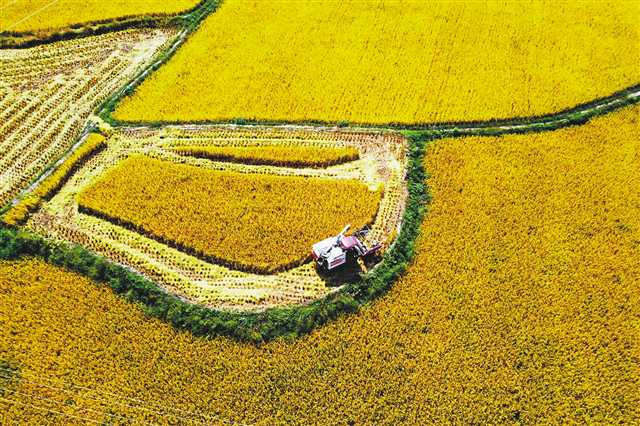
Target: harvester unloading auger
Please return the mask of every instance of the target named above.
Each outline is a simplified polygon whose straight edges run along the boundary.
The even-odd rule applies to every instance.
[[[379,243],[376,243],[370,248],[366,246],[363,240],[369,230],[363,229],[350,236],[345,236],[351,225],[347,225],[337,236],[330,237],[317,243],[312,246],[312,255],[319,268],[324,271],[330,271],[348,262],[354,262],[361,258],[365,258],[377,252],[383,246]]]

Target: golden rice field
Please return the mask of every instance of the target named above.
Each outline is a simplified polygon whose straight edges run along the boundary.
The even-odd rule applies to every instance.
[[[206,0],[144,1],[0,0],[0,425],[136,424],[640,424],[640,1],[506,1],[322,0],[306,1]],[[328,271],[317,264],[335,264],[322,256],[342,256],[348,264]],[[318,241],[334,241],[318,255],[310,249]],[[333,237],[348,223],[354,238]]]
[[[640,81],[640,25],[640,3],[635,1],[423,2],[390,0],[287,2],[225,0],[218,11],[210,16],[172,59],[118,106],[113,116],[123,121],[191,121],[245,119],[295,121],[319,120],[364,123],[415,123],[482,120],[540,115],[557,112],[627,88]]]
[[[204,259],[249,272],[270,274],[299,266],[309,257],[311,245],[329,235],[338,233],[346,223],[357,229],[374,222],[383,189],[372,191],[361,181],[251,174],[206,170],[194,166],[177,164],[142,156],[133,156],[124,161],[78,195],[78,205],[84,212],[106,218],[116,223],[128,225],[146,235]]]
[[[198,4],[198,0],[171,0],[170,2],[158,0],[149,0],[133,2],[129,0],[110,0],[106,2],[97,0],[0,0],[0,33],[9,31],[16,32],[35,31],[66,27],[72,24],[79,24],[137,15],[156,14],[173,14],[190,9]]]
[[[427,152],[426,163],[433,200],[421,229],[415,262],[388,294],[355,315],[345,316],[294,342],[277,341],[259,346],[238,343],[226,338],[203,340],[147,317],[136,307],[86,279],[34,260],[0,263],[0,347],[1,373],[0,423],[10,423],[17,419],[26,424],[67,424],[87,419],[106,424],[130,423],[235,422],[255,424],[290,423],[347,424],[504,423],[637,423],[640,416],[640,382],[638,324],[640,313],[640,192],[640,107],[634,106],[596,119],[585,125],[544,133],[495,137],[473,137],[433,141]]]

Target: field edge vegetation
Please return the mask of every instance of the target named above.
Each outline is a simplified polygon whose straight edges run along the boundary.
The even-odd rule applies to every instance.
[[[339,290],[311,304],[269,309],[255,313],[216,310],[190,303],[166,292],[150,280],[120,265],[112,263],[80,246],[54,242],[17,228],[0,225],[0,259],[11,260],[23,257],[39,257],[50,263],[84,275],[101,285],[106,285],[130,302],[139,304],[146,314],[168,322],[176,328],[190,331],[197,336],[212,337],[221,335],[257,344],[279,338],[291,339],[306,334],[342,314],[354,313],[362,306],[372,301],[389,290],[397,278],[405,272],[413,257],[415,244],[425,211],[430,201],[430,196],[426,180],[428,176],[423,165],[424,154],[431,137],[425,134],[409,136],[407,179],[408,197],[400,231],[396,240],[384,255],[380,264],[354,282],[346,284]]]
[[[620,89],[612,93],[553,112],[523,116],[519,116],[474,120],[436,121],[418,121],[414,123],[398,122],[389,122],[377,123],[362,121],[311,119],[299,120],[283,120],[255,119],[239,116],[231,119],[211,120],[202,120],[198,119],[185,121],[167,120],[124,120],[113,117],[115,110],[127,97],[133,95],[137,88],[171,59],[181,45],[188,41],[186,36],[174,45],[159,53],[159,60],[145,69],[120,91],[107,99],[97,111],[98,117],[113,127],[150,126],[154,128],[167,125],[192,124],[215,124],[276,126],[280,125],[307,125],[312,126],[407,130],[425,131],[430,130],[451,130],[455,136],[468,133],[471,128],[492,129],[507,126],[536,126],[523,132],[563,128],[568,121],[579,124],[583,124],[593,117],[607,113],[625,105],[636,103],[640,92],[640,82]],[[218,10],[224,0],[204,0],[188,18],[184,19],[187,35],[191,35],[204,21],[212,13]],[[482,135],[502,134],[502,129],[495,133],[487,133],[483,131]]]
[[[513,118],[540,117],[559,113],[639,84],[632,59],[637,53],[629,42],[637,39],[633,18],[635,9],[628,4],[608,8],[592,4],[582,8],[567,4],[555,9],[541,3],[534,5],[506,5],[495,2],[479,7],[447,5],[439,8],[381,3],[368,7],[356,2],[337,5],[331,1],[302,10],[296,5],[251,4],[229,0],[205,21],[168,64],[149,77],[132,95],[118,104],[111,118],[129,124],[175,123],[300,124],[348,124],[402,128],[426,128],[430,123],[497,122]],[[327,55],[314,40],[322,40],[330,46],[350,45],[349,53],[338,48],[335,55]],[[466,67],[457,58],[469,56],[479,63],[473,73],[456,72]],[[340,27],[339,15],[349,23],[336,38],[322,32],[333,25]],[[539,23],[556,21],[571,22],[565,29],[552,25],[540,38]],[[194,65],[205,63],[211,54],[218,59],[207,68],[211,75],[195,70]],[[413,86],[395,79],[399,70],[418,79]],[[404,42],[389,37],[382,23],[396,28]],[[474,27],[464,16],[487,18],[486,26]],[[470,47],[476,41],[497,55],[485,55]],[[506,32],[504,37],[488,36],[483,30],[496,27]],[[603,67],[593,70],[598,77],[588,78],[584,71],[595,65]],[[450,53],[441,58],[442,42],[435,34],[451,43],[443,50]],[[468,95],[458,90],[461,85],[472,85]],[[509,65],[509,54],[519,59],[517,66]],[[494,75],[495,69],[502,71],[499,85]],[[584,20],[585,15],[594,14],[594,23]],[[549,55],[549,61],[535,61],[542,55]],[[456,17],[449,20],[441,19],[446,13]],[[221,94],[207,99],[208,92]],[[194,102],[185,102],[187,92]],[[288,40],[286,47],[276,40]],[[385,101],[378,97],[386,92]]]
[[[6,354],[0,354],[0,367],[19,368],[24,381],[16,381],[14,403],[1,403],[6,424],[18,419],[30,424],[47,424],[57,420],[49,414],[22,407],[45,396],[65,414],[81,414],[104,424],[123,418],[132,422],[171,422],[172,413],[195,413],[194,422],[260,424],[273,417],[296,424],[311,418],[322,424],[343,423],[360,424],[432,423],[463,419],[469,423],[544,423],[546,419],[562,418],[575,423],[635,423],[640,405],[637,326],[640,304],[640,264],[636,261],[640,240],[640,194],[632,184],[638,177],[638,106],[597,119],[585,126],[571,126],[560,131],[486,138],[447,138],[429,143],[424,161],[433,200],[422,224],[411,266],[386,295],[352,315],[343,315],[295,341],[280,339],[259,346],[223,337],[207,340],[148,316],[104,285],[96,286],[87,278],[34,258],[0,263],[0,307]],[[114,408],[112,399],[87,399],[87,387],[98,397],[108,392],[137,402]],[[44,378],[65,393],[38,388],[29,382]],[[159,409],[155,415],[139,406],[140,401],[153,402]]]
[[[0,32],[0,49],[26,49],[40,45],[93,36],[130,29],[157,28],[162,27],[187,25],[193,22],[195,16],[199,22],[206,14],[201,15],[197,12],[207,11],[207,4],[217,3],[221,0],[201,0],[192,8],[176,13],[158,13],[139,15],[128,15],[115,18],[103,19],[71,24],[63,27],[26,31],[8,31]]]
[[[41,257],[48,262],[85,275],[99,283],[106,284],[129,301],[140,304],[145,313],[168,322],[178,329],[188,330],[197,336],[213,337],[220,335],[254,343],[260,343],[279,338],[291,339],[308,333],[340,315],[357,312],[362,307],[388,291],[396,280],[406,271],[413,257],[415,244],[424,215],[432,198],[426,181],[428,174],[424,168],[423,161],[427,145],[432,141],[446,137],[481,136],[550,131],[565,127],[584,124],[594,117],[640,102],[639,96],[617,97],[605,107],[597,105],[579,112],[568,118],[561,114],[546,122],[536,122],[516,128],[485,127],[445,130],[403,131],[409,142],[408,153],[407,186],[409,194],[400,233],[380,264],[357,282],[347,284],[341,290],[308,305],[269,309],[258,313],[243,313],[215,310],[186,302],[176,296],[167,293],[151,281],[119,265],[111,263],[81,247],[51,242],[33,234],[11,227],[0,225],[0,259],[8,260],[31,256]]]

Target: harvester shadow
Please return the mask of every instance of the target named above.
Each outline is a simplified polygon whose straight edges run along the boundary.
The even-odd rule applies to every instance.
[[[357,261],[350,261],[331,271],[327,271],[316,265],[315,270],[318,275],[325,283],[326,287],[338,287],[350,283],[354,283],[360,281],[365,273],[376,265],[381,261],[381,256],[370,256],[364,263],[364,269]]]

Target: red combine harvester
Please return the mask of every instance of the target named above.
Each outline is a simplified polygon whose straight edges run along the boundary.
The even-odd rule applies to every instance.
[[[365,245],[361,239],[366,235],[368,231],[364,229],[357,232],[353,235],[349,236],[344,235],[351,226],[347,225],[338,236],[330,237],[317,243],[312,246],[312,255],[314,260],[322,271],[329,272],[340,266],[350,262],[356,261],[360,258],[364,258],[380,250],[382,244],[376,243],[370,249]]]

